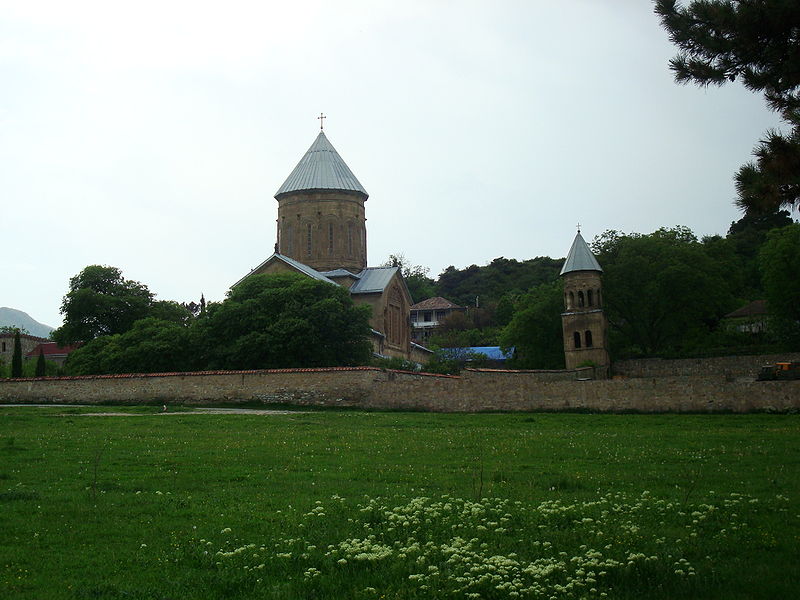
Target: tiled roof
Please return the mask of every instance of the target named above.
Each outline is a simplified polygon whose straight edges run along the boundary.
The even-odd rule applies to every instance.
[[[434,310],[438,309],[441,310],[445,309],[464,308],[442,297],[433,297],[417,303],[411,306],[410,310]]]
[[[593,254],[579,232],[578,232],[569,251],[568,255],[562,268],[560,275],[570,272],[581,271],[603,271]]]
[[[755,300],[742,307],[727,314],[726,314],[724,318],[737,318],[759,316],[768,314],[766,300]]]
[[[78,348],[80,345],[70,345],[62,347],[55,342],[43,342],[31,351],[26,354],[26,357],[38,357],[41,351],[45,357],[52,356],[63,356],[67,355]]]
[[[322,130],[312,145],[283,184],[275,194],[276,198],[289,193],[301,191],[347,191],[359,193],[366,199],[369,195],[326,137]]]

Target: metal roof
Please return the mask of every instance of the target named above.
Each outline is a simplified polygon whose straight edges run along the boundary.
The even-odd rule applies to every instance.
[[[399,267],[375,267],[364,269],[358,276],[359,280],[355,282],[350,289],[351,294],[361,294],[382,292],[390,282],[393,276],[399,271]]]
[[[294,192],[320,190],[357,192],[367,198],[368,194],[352,172],[325,136],[324,132],[320,131],[319,135],[303,157],[276,193],[275,197]]]
[[[231,286],[233,289],[244,280],[258,270],[275,260],[279,260],[285,263],[304,274],[317,280],[326,282],[335,285],[339,285],[318,271],[309,266],[299,262],[284,255],[277,253],[271,255],[248,274]]]
[[[561,271],[560,275],[570,272],[581,271],[595,271],[602,272],[602,269],[583,238],[579,230],[573,242]]]

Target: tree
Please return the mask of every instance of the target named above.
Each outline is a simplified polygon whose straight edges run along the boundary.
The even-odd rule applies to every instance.
[[[646,236],[641,234],[610,236],[614,239],[597,258],[603,268],[604,306],[611,328],[610,351],[617,355],[635,354],[656,355],[680,353],[703,337],[716,326],[720,318],[735,307],[736,302],[731,292],[731,281],[723,266],[710,256],[703,244],[698,242],[690,230],[684,228],[662,229]]]
[[[754,151],[756,161],[744,165],[736,175],[737,203],[744,210],[756,213],[772,212],[782,207],[800,207],[800,56],[797,33],[800,23],[800,2],[784,0],[694,0],[686,7],[680,7],[676,0],[657,0],[655,10],[679,51],[678,55],[669,62],[678,83],[694,82],[702,86],[721,85],[738,79],[750,90],[763,93],[770,107],[780,113],[791,129],[785,134],[769,130]]]
[[[369,306],[355,306],[347,289],[299,275],[298,274],[251,275],[230,291],[227,299],[221,303],[208,305],[206,317],[196,322],[208,367],[214,369],[246,369],[357,365],[368,364],[371,357]]]
[[[46,375],[46,365],[43,350],[40,346],[39,356],[37,360],[35,374],[36,377],[42,377]]]
[[[120,270],[114,267],[93,265],[85,268],[77,275],[70,279],[69,290],[63,300],[60,312],[64,315],[64,324],[52,332],[51,337],[57,342],[62,345],[89,341],[99,336],[123,333],[131,328],[134,322],[147,316],[154,296],[146,286],[138,282],[124,279]]]
[[[500,340],[501,347],[505,352],[515,347],[516,355],[511,363],[516,368],[564,369],[564,352],[562,332],[561,315],[564,308],[563,301],[563,286],[560,280],[538,286],[519,299],[510,323],[503,330]]]
[[[149,317],[135,322],[129,330],[123,333],[98,337],[71,353],[66,364],[67,371],[73,375],[131,373],[176,372],[192,370],[203,366],[197,361],[195,349],[196,343],[189,328],[174,322]]]
[[[408,288],[413,304],[436,295],[435,288],[435,282],[428,276],[430,268],[419,265],[412,265],[401,252],[397,254],[390,254],[388,259],[380,266],[387,267],[399,267]]]
[[[795,347],[800,339],[800,224],[794,224],[769,232],[767,241],[761,249],[759,259],[769,311],[784,340],[794,341]]]
[[[15,332],[11,368],[11,378],[17,378],[22,377],[22,354],[20,332],[18,328]]]

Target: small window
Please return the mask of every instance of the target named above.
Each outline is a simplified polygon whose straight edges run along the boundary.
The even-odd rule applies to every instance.
[[[584,297],[583,291],[579,291],[578,294],[578,305],[579,307],[583,307],[585,306]]]
[[[593,346],[592,332],[590,330],[586,330],[585,333],[585,345],[587,348]]]
[[[6,342],[2,342],[2,352],[6,352]]]
[[[334,227],[333,223],[329,223],[328,228],[328,251],[329,255],[333,255],[334,245]]]
[[[580,333],[578,332],[574,332],[573,336],[574,342],[574,347],[577,349],[581,348],[581,342]]]
[[[307,235],[306,246],[307,255],[311,256],[312,250],[312,224],[308,223],[306,227],[307,231],[306,230]]]
[[[599,288],[597,291],[597,304],[598,306],[602,306],[601,297],[601,291]]]
[[[570,308],[570,309],[574,307],[575,303],[574,293],[571,290],[569,293],[568,304],[568,308]]]
[[[593,292],[591,289],[587,291],[587,305],[591,307],[592,305],[593,307]]]
[[[423,321],[426,322],[431,322],[432,320],[432,313],[429,311],[423,313]]]

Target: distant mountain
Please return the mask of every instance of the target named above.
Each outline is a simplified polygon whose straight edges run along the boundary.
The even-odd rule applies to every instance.
[[[0,327],[4,326],[17,327],[27,330],[31,335],[39,337],[48,337],[50,333],[54,328],[36,321],[26,313],[22,311],[6,307],[0,307]]]

